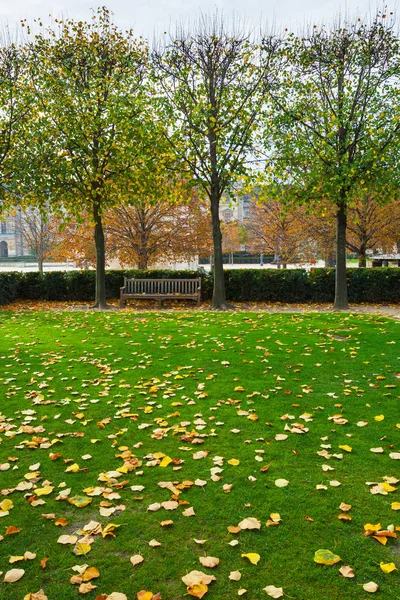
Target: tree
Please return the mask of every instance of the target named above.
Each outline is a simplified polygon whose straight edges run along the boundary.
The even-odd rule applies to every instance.
[[[392,201],[382,206],[376,201],[371,193],[367,193],[362,199],[349,208],[348,217],[348,229],[349,235],[347,241],[347,248],[358,255],[358,261],[359,267],[366,267],[366,251],[378,248],[383,248],[392,252],[395,245],[396,237],[393,237],[393,230],[398,232],[400,224],[400,207],[398,201]]]
[[[94,236],[94,226],[88,214],[83,213],[79,222],[74,218],[68,218],[67,223],[59,218],[56,224],[57,230],[57,234],[55,243],[52,248],[50,254],[51,258],[60,262],[71,261],[78,267],[82,269],[87,269],[92,267],[96,267],[96,250]],[[106,242],[106,249],[108,244]]]
[[[141,184],[138,165],[146,148],[151,148],[151,109],[146,103],[144,82],[148,49],[142,41],[136,41],[131,31],[123,33],[113,25],[109,11],[104,7],[95,12],[91,23],[70,20],[56,21],[60,30],[37,34],[30,46],[30,60],[32,84],[35,92],[36,119],[31,141],[36,153],[28,178],[33,179],[37,188],[47,195],[54,206],[62,207],[70,214],[78,215],[86,211],[94,225],[94,235],[96,251],[96,307],[105,308],[105,246],[103,224],[103,215],[106,209],[119,203],[130,188],[137,189]]]
[[[122,205],[108,212],[105,220],[111,256],[117,257],[121,264],[128,265],[134,263],[140,269],[146,269],[152,264],[169,260],[184,260],[194,258],[206,243],[209,248],[211,227],[209,216],[196,191],[192,190],[190,199],[183,201],[178,199],[174,201],[166,199],[157,201],[143,198],[129,205]]]
[[[286,268],[288,262],[309,261],[315,252],[312,246],[312,240],[307,227],[309,219],[303,206],[287,207],[277,200],[271,199],[260,202],[255,202],[252,208],[250,216],[245,222],[245,226],[248,233],[247,243],[252,250],[265,253],[271,253],[275,255],[279,267]]]
[[[8,32],[6,29],[0,36],[0,159],[0,213],[6,205],[14,205],[19,198],[15,184],[15,173],[21,166],[16,142],[19,136],[23,136],[24,128],[30,112],[26,94],[26,59],[24,48],[11,40]]]
[[[16,220],[16,230],[22,237],[24,244],[36,259],[38,263],[38,271],[43,274],[43,265],[45,260],[51,257],[53,250],[57,244],[58,232],[58,221],[49,214],[45,215],[38,209],[28,208],[20,212],[20,218]]]
[[[220,200],[224,192],[230,188],[237,177],[245,171],[246,160],[254,145],[253,135],[256,125],[256,120],[272,75],[270,68],[271,58],[275,53],[278,42],[271,37],[262,48],[251,42],[249,35],[241,31],[228,31],[220,17],[216,15],[212,18],[202,17],[191,33],[179,29],[176,38],[167,42],[164,48],[155,50],[153,55],[157,85],[161,92],[159,96],[159,109],[163,119],[168,123],[168,139],[172,147],[200,188],[204,190],[210,202],[214,255],[214,284],[212,307],[220,309],[227,308],[225,293],[222,252],[222,238],[219,213]]]
[[[400,126],[397,106],[399,89],[398,73],[399,63],[398,40],[395,34],[393,21],[378,13],[371,23],[357,21],[340,23],[329,30],[315,26],[311,32],[301,36],[289,35],[282,51],[288,62],[280,82],[273,95],[277,116],[275,123],[275,138],[276,158],[273,179],[281,185],[288,182],[296,191],[298,201],[307,201],[324,198],[336,208],[336,260],[335,309],[344,309],[348,307],[346,276],[346,232],[348,208],[351,202],[372,187],[382,202],[391,196],[396,176],[395,170],[385,168],[398,137]]]

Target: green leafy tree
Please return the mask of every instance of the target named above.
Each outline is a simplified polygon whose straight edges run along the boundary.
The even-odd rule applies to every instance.
[[[20,201],[15,188],[16,179],[15,174],[21,167],[17,139],[24,136],[24,129],[30,114],[28,96],[27,98],[26,59],[24,47],[11,40],[9,33],[6,29],[0,36],[0,216],[3,209],[7,208],[7,205],[14,205]]]
[[[225,292],[222,253],[222,237],[219,211],[220,201],[224,192],[232,187],[237,178],[245,172],[246,162],[254,146],[254,134],[257,124],[257,118],[272,77],[270,64],[279,43],[271,37],[261,48],[252,42],[248,34],[238,30],[229,32],[219,16],[202,17],[190,33],[182,29],[164,47],[154,52],[154,65],[159,94],[160,116],[168,125],[168,139],[177,156],[182,162],[196,183],[206,194],[210,202],[214,253],[214,284],[212,307],[220,309],[227,308]]]
[[[105,246],[103,224],[104,211],[122,201],[131,188],[137,190],[141,183],[139,166],[147,149],[152,147],[151,114],[144,82],[146,76],[147,48],[143,42],[134,39],[132,32],[122,32],[114,25],[108,9],[100,8],[94,14],[91,23],[71,20],[58,22],[58,28],[36,35],[30,46],[30,65],[36,115],[31,141],[36,153],[29,170],[25,175],[27,194],[32,180],[36,187],[35,196],[40,192],[56,206],[73,215],[89,214],[93,222],[96,251],[96,307],[106,308],[105,283]]]
[[[344,309],[348,307],[346,276],[346,231],[348,207],[353,200],[362,196],[369,189],[373,188],[381,202],[390,197],[395,184],[396,170],[387,168],[396,145],[400,129],[400,117],[398,108],[399,90],[399,46],[393,22],[383,14],[379,14],[369,23],[359,20],[341,23],[329,29],[315,27],[312,31],[302,36],[288,35],[281,53],[288,62],[273,96],[277,117],[275,121],[275,164],[269,166],[272,181],[279,188],[285,183],[290,185],[299,201],[309,202],[322,197],[336,208],[336,269],[335,308]]]

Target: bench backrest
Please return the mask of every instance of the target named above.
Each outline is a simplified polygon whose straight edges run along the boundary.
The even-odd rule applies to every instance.
[[[199,293],[201,288],[201,278],[193,279],[132,279],[124,278],[125,294],[176,294],[195,295]]]

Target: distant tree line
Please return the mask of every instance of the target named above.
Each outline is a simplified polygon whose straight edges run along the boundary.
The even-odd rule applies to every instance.
[[[201,16],[192,27],[181,27],[151,47],[131,31],[121,31],[114,23],[110,13],[105,7],[95,10],[91,22],[55,19],[52,27],[22,22],[18,41],[5,34],[0,45],[0,172],[1,212],[15,206],[35,208],[45,216],[51,213],[62,222],[66,243],[86,227],[94,241],[93,257],[96,267],[95,306],[106,308],[105,283],[106,243],[108,256],[119,255],[125,263],[134,259],[142,267],[161,254],[187,256],[211,243],[214,260],[213,308],[227,309],[223,272],[223,228],[220,221],[220,201],[240,184],[260,191],[252,223],[248,221],[246,235],[254,247],[271,248],[271,237],[280,242],[279,251],[287,262],[300,250],[313,254],[320,238],[334,247],[336,269],[335,308],[347,308],[346,246],[365,259],[366,248],[393,240],[393,223],[398,212],[400,52],[394,15],[378,11],[372,19],[339,19],[328,27],[314,26],[299,34],[266,32],[256,40],[242,25],[230,26],[219,16]],[[226,239],[233,234],[225,227]],[[336,222],[334,235],[330,222]]]

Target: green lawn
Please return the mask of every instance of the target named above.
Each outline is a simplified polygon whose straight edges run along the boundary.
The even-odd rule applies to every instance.
[[[374,315],[177,312],[153,313],[0,312],[0,537],[0,571],[25,569],[20,581],[0,584],[0,599],[21,600],[42,588],[49,600],[102,599],[116,591],[133,600],[142,589],[161,594],[163,600],[189,598],[182,576],[196,569],[215,577],[204,598],[218,600],[236,598],[244,588],[244,599],[269,598],[263,588],[276,585],[288,600],[348,600],[368,597],[362,586],[371,580],[380,586],[376,596],[389,600],[400,599],[399,570],[384,574],[379,563],[394,563],[400,571],[400,540],[389,536],[385,546],[363,532],[367,522],[394,533],[400,525],[399,494],[400,410],[400,323]],[[97,587],[83,596],[79,591],[79,573],[71,568],[86,564],[101,574],[90,582]],[[326,548],[343,559],[332,567],[314,563],[314,552]],[[249,516],[260,522],[260,530],[227,531]],[[119,526],[104,538],[90,521],[100,523],[103,531],[109,522]],[[220,564],[212,569],[198,562],[203,557],[218,557]],[[351,566],[356,577],[346,579],[339,574],[340,566]],[[9,564],[10,556],[22,557],[26,551],[37,557]],[[260,554],[256,566],[241,554]],[[280,524],[266,526],[271,516],[278,512]],[[241,581],[229,580],[231,571],[241,571]],[[138,554],[145,560],[134,566],[129,559]],[[60,536],[70,536],[71,545],[57,543]],[[339,508],[342,502],[352,507],[347,513]],[[289,482],[284,488],[275,484],[281,479]],[[86,504],[81,509],[69,501]]]

